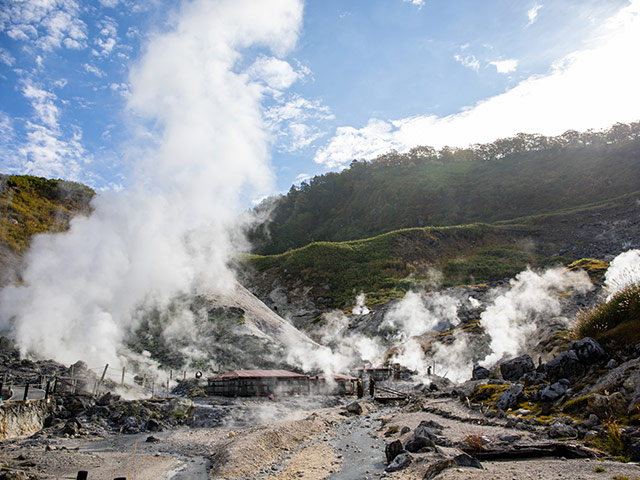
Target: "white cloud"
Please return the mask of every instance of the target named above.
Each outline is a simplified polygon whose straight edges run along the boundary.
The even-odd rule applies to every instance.
[[[24,97],[31,101],[31,105],[36,113],[36,119],[51,129],[58,130],[58,124],[59,110],[54,102],[57,98],[55,94],[46,91],[38,87],[28,79],[23,82],[23,88],[22,92]]]
[[[63,139],[59,131],[46,125],[39,125],[28,121],[26,125],[27,133],[27,141],[17,149],[20,155],[20,173],[56,178],[62,178],[74,180],[80,179],[82,174],[81,166],[85,162],[86,152],[81,142],[82,136],[81,130],[77,126],[69,140]]]
[[[252,79],[262,81],[269,87],[275,90],[283,90],[289,88],[294,82],[300,78],[300,74],[294,70],[292,66],[287,62],[273,57],[261,56],[248,68],[247,73]]]
[[[410,3],[416,6],[420,9],[424,6],[425,2],[425,0],[402,0],[406,3]]]
[[[68,48],[75,49],[83,48],[86,44],[87,34],[86,24],[79,18],[80,6],[73,0],[57,1],[43,0],[41,1],[30,1],[10,2],[3,6],[3,10],[0,16],[0,31],[5,31],[10,38],[20,41],[35,41],[36,46],[44,50],[51,50],[59,48],[63,45]]]
[[[507,60],[493,61],[489,64],[496,67],[497,72],[503,74],[510,73],[515,71],[519,63],[517,59],[505,59]]]
[[[455,54],[453,58],[464,66],[473,70],[478,71],[480,67],[480,64],[477,58],[473,55],[467,55],[463,56],[459,54]]]
[[[106,17],[98,22],[98,27],[100,31],[94,42],[99,48],[99,51],[96,50],[92,50],[92,54],[105,57],[110,55],[118,40],[117,33],[117,23],[111,17]]]
[[[10,67],[14,65],[15,61],[15,59],[11,54],[10,52],[5,49],[1,47],[0,48],[0,62],[1,62]]]
[[[83,63],[83,68],[89,73],[101,78],[105,76],[105,73],[97,67],[93,65],[86,63],[84,65]]]
[[[395,136],[394,127],[389,123],[376,119],[370,119],[368,125],[360,129],[349,127],[339,127],[335,135],[327,146],[322,148],[316,153],[314,160],[318,163],[324,164],[327,168],[334,168],[347,165],[354,159],[373,158],[388,152],[392,149],[402,149],[403,145]]]
[[[528,22],[527,26],[533,24],[537,19],[539,10],[544,7],[543,6],[538,4],[533,7],[527,11]]]
[[[331,168],[347,165],[353,158],[372,158],[393,148],[403,152],[416,145],[428,145],[438,148],[445,145],[462,147],[476,143],[489,142],[521,132],[558,135],[569,129],[581,130],[606,128],[617,122],[636,122],[640,116],[640,97],[637,93],[637,86],[640,82],[640,60],[635,47],[640,44],[640,0],[635,0],[608,20],[598,32],[593,48],[575,52],[556,62],[548,75],[533,75],[505,93],[481,101],[464,111],[443,117],[431,116],[419,116],[387,121],[372,118],[364,128],[340,127],[330,142],[316,153],[315,161]]]
[[[287,151],[296,151],[307,147],[327,134],[317,125],[324,121],[331,120],[335,118],[328,107],[319,101],[311,101],[298,95],[294,95],[291,98],[267,109],[264,115],[270,127],[280,138],[281,143],[280,147]]]

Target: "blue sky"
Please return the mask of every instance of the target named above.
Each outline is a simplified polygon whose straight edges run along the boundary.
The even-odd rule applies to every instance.
[[[275,53],[261,47],[249,47],[236,61],[233,71],[260,86],[264,127],[268,135],[273,179],[269,192],[286,192],[291,184],[314,175],[345,167],[355,158],[372,158],[393,149],[403,152],[416,145],[460,146],[489,141],[519,132],[557,134],[569,129],[605,128],[618,121],[628,122],[640,119],[640,56],[636,53],[640,41],[639,0],[482,0],[307,0],[294,45]],[[131,106],[131,72],[154,43],[174,28],[186,2],[115,0],[80,2],[70,0],[3,0],[0,15],[0,171],[74,179],[102,190],[127,188],[146,134],[153,144],[153,121],[140,118]],[[254,15],[250,1],[245,15]]]

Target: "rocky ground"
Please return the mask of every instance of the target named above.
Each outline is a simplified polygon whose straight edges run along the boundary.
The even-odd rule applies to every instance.
[[[552,442],[545,427],[515,426],[506,418],[489,418],[448,394],[440,396],[419,396],[397,405],[381,405],[368,400],[360,401],[361,413],[350,413],[346,406],[322,407],[325,400],[291,399],[278,402],[252,400],[225,405],[230,416],[247,408],[264,412],[264,425],[247,426],[232,419],[214,428],[179,428],[150,433],[94,435],[84,431],[71,435],[57,435],[44,431],[29,437],[2,442],[0,446],[3,468],[0,479],[74,478],[79,470],[88,470],[90,479],[110,479],[120,477],[139,479],[218,479],[237,480],[260,479],[287,480],[299,478],[344,480],[385,478],[394,479],[439,478],[443,479],[490,478],[545,479],[560,478],[589,479],[640,478],[640,469],[636,463],[623,463],[595,450],[587,449],[573,439],[552,440],[557,445],[579,445],[588,458],[573,459],[557,456],[524,459],[476,460],[472,452],[495,447],[507,449],[519,446],[543,445]],[[403,450],[389,461],[398,442]],[[292,417],[283,416],[283,412],[292,412]]]
[[[165,479],[287,480],[302,478],[319,480],[508,478],[521,479],[640,479],[640,358],[640,345],[615,348],[588,338],[557,348],[553,358],[537,366],[527,354],[504,362],[491,370],[475,367],[472,379],[459,386],[432,375],[430,384],[418,385],[408,382],[395,387],[412,392],[407,399],[390,404],[367,398],[356,401],[348,397],[306,396],[270,399],[233,399],[197,396],[205,391],[204,381],[182,381],[169,398],[126,400],[111,392],[96,396],[63,388],[51,396],[42,428],[33,434],[0,441],[1,479],[75,478],[78,471],[89,471],[89,479]],[[70,369],[53,362],[32,362],[21,360],[6,341],[0,341],[4,371],[17,382],[49,375],[68,375]],[[94,375],[79,362],[73,366],[73,375],[82,379],[76,385],[92,385]]]

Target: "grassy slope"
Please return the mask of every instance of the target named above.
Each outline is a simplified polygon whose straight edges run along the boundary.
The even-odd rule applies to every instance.
[[[3,274],[0,283],[15,279],[14,273],[8,272],[15,269],[16,262],[28,248],[32,235],[44,232],[59,232],[68,229],[71,218],[78,214],[88,214],[90,210],[89,203],[95,192],[88,187],[77,183],[60,180],[52,180],[26,175],[0,175],[0,266]]]
[[[367,292],[368,303],[378,303],[400,295],[417,282],[429,282],[434,268],[443,272],[445,285],[483,282],[511,276],[530,265],[548,264],[552,259],[539,257],[518,240],[527,232],[519,228],[475,224],[453,227],[404,229],[362,240],[343,242],[318,242],[281,254],[269,256],[252,255],[245,260],[258,272],[264,274],[267,282],[277,278],[291,288],[301,284],[314,287],[313,295],[331,297],[333,306],[343,306],[353,301],[356,293]]]
[[[301,286],[312,287],[311,296],[332,298],[331,306],[344,307],[352,303],[358,292],[367,293],[367,303],[373,304],[401,295],[416,282],[429,282],[433,269],[443,272],[442,285],[447,286],[481,283],[511,277],[528,266],[539,267],[556,264],[567,264],[588,254],[594,240],[589,234],[582,238],[575,234],[584,224],[606,218],[618,223],[618,215],[627,218],[635,215],[640,192],[578,208],[574,207],[543,215],[539,215],[488,224],[478,224],[450,227],[434,227],[403,229],[361,240],[342,242],[316,242],[301,248],[274,255],[252,255],[244,261],[260,274],[253,277],[261,285],[270,285],[276,280],[289,288]],[[603,262],[592,261],[587,265],[578,265],[590,273],[606,266]],[[582,247],[575,253],[557,254],[567,246]]]

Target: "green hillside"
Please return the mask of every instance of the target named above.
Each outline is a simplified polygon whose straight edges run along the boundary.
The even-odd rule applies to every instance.
[[[349,168],[340,173],[327,173],[291,189],[288,194],[263,203],[257,210],[273,209],[269,222],[250,232],[250,236],[260,254],[275,254],[313,242],[356,240],[403,228],[430,226],[452,226],[478,222],[489,223],[526,216],[536,215],[598,202],[640,190],[640,122],[628,125],[618,124],[607,131],[579,133],[571,131],[557,137],[521,134],[515,137],[465,149],[444,148],[438,152],[429,147],[418,147],[405,154],[392,152],[370,162],[354,161]]]
[[[95,192],[88,187],[78,183],[60,180],[54,180],[25,175],[0,175],[0,265],[2,272],[0,284],[15,280],[17,261],[28,248],[32,235],[44,232],[59,232],[68,229],[70,220],[76,214],[90,214],[90,201]]]
[[[512,276],[525,269],[527,265],[540,266],[561,262],[565,259],[545,257],[534,252],[521,240],[531,232],[528,228],[475,224],[453,227],[430,227],[399,230],[362,240],[342,242],[318,242],[280,254],[267,256],[251,255],[244,261],[260,274],[253,277],[262,284],[269,285],[275,280],[282,283],[290,290],[302,285],[312,287],[310,294],[316,302],[335,307],[348,306],[359,292],[367,293],[368,304],[380,303],[402,295],[416,284],[431,283],[434,270],[444,275],[439,279],[445,286],[484,282]]]

